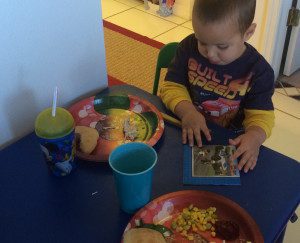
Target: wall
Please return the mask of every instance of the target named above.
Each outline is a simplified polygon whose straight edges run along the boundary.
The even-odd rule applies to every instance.
[[[67,0],[61,1],[57,0],[47,1],[25,0],[2,0],[0,11],[0,83],[0,148],[25,135],[33,130],[35,117],[43,109],[51,106],[53,90],[56,84],[59,89],[58,106],[65,106],[69,105],[80,97],[93,93],[97,90],[107,86],[107,79],[100,0],[87,1],[75,0]]]
[[[279,73],[282,56],[287,29],[286,25],[288,16],[288,13],[292,3],[292,0],[279,0],[275,1],[267,0],[263,0],[267,2],[267,12],[265,13],[266,17],[266,23],[265,30],[263,33],[263,38],[262,53],[265,58],[270,61],[270,63],[274,70],[275,74],[275,79],[277,79]]]
[[[249,43],[253,45],[258,51],[262,53],[264,46],[263,40],[263,36],[265,31],[267,14],[268,12],[268,0],[258,0],[256,4],[256,8],[255,17],[253,22],[257,24],[256,29],[254,34],[249,41]]]
[[[191,19],[193,4],[194,4],[194,0],[176,0],[174,5],[173,10],[174,15],[178,16],[187,20],[189,20]]]

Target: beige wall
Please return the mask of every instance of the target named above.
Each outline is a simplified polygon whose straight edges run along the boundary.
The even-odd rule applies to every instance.
[[[266,21],[268,9],[268,1],[270,0],[258,0],[257,3],[256,8],[256,12],[255,16],[254,21],[257,25],[255,33],[249,41],[249,43],[253,45],[258,51],[262,53],[264,48],[263,49],[264,41],[264,36],[266,25]]]
[[[194,1],[195,0],[176,0],[174,6],[173,11],[174,15],[178,16],[187,20],[190,20],[191,18],[192,9]]]

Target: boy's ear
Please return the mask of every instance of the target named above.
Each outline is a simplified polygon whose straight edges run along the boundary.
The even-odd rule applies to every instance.
[[[251,38],[255,31],[257,25],[255,24],[257,23],[252,23],[246,31],[245,30],[244,37],[244,41],[247,41]]]

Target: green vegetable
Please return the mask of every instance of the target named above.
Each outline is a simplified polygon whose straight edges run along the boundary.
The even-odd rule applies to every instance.
[[[165,237],[167,237],[173,234],[172,230],[171,230],[167,227],[163,226],[165,225],[155,224],[145,224],[142,220],[142,219],[138,220],[135,220],[135,223],[138,228],[147,228],[158,231],[159,232]]]
[[[105,111],[111,109],[122,109],[126,110],[129,109],[130,105],[130,100],[128,96],[106,96],[97,95],[94,99],[94,110],[102,114],[105,114]]]

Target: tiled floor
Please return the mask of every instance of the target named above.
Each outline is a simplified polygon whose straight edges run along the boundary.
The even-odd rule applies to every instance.
[[[150,4],[150,10],[145,10],[142,0],[102,0],[102,6],[103,18],[108,21],[130,30],[138,33],[161,42],[166,43],[174,41],[180,41],[185,37],[193,32],[192,28],[191,21],[186,20],[172,15],[166,18],[161,17],[155,13],[159,9],[157,5]]]
[[[193,33],[191,21],[180,18],[175,16],[171,16],[164,18],[156,14],[158,6],[150,4],[150,10],[144,10],[143,2],[140,0],[101,0],[103,18],[108,21],[163,43],[167,43],[181,40],[188,35]],[[300,101],[289,97],[284,94],[283,90],[277,89],[273,97],[276,118],[275,125],[272,135],[264,144],[266,146],[290,157],[300,162]],[[297,223],[289,224],[286,236],[284,243],[289,243],[300,242],[300,219]],[[292,88],[289,92],[293,93],[298,92]],[[300,217],[300,211],[298,207],[298,214]]]

